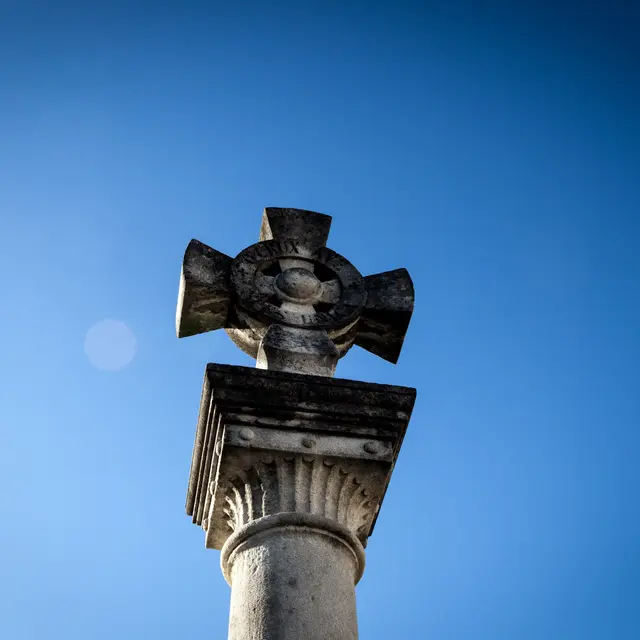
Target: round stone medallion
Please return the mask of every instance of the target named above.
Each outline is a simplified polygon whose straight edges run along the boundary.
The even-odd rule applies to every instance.
[[[366,300],[366,292],[363,278],[357,269],[347,260],[332,250],[324,247],[313,251],[293,240],[269,240],[252,245],[241,252],[234,260],[231,269],[231,283],[240,306],[257,319],[296,327],[333,329],[346,326],[356,321]]]

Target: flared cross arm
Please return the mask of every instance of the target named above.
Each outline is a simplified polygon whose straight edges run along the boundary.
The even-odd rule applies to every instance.
[[[231,304],[231,290],[228,276],[233,259],[226,255],[194,239],[189,243],[184,256],[180,279],[176,323],[177,337],[182,338],[207,332],[226,327]]]
[[[326,246],[331,226],[331,216],[319,213],[304,210],[285,208],[271,208],[264,209],[260,234],[260,241],[277,240],[292,240],[311,249],[319,249]]]
[[[259,368],[332,376],[339,359],[355,344],[393,363],[397,362],[413,310],[414,292],[412,281],[405,268],[364,277],[350,262],[326,246],[332,217],[319,213],[296,209],[266,208],[263,215],[259,242],[248,247],[232,258],[196,240],[189,242],[183,261],[176,321],[178,338],[223,328],[241,349],[256,359]]]

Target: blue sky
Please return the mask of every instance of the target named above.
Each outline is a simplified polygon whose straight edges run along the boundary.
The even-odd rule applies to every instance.
[[[418,387],[416,409],[368,553],[368,568],[357,590],[361,638],[452,640],[634,640],[640,637],[639,303],[640,89],[638,82],[638,13],[623,3],[407,2],[23,2],[0,1],[0,265],[5,281],[0,319],[0,636],[9,640],[226,638],[229,590],[219,571],[219,552],[205,550],[203,534],[183,512],[202,377],[206,361],[251,364],[221,332],[177,341],[173,329],[181,256],[192,236],[232,256],[257,239],[263,206],[303,207],[335,216],[329,244],[367,274],[404,266],[411,271],[417,291],[416,309],[402,358],[395,367],[355,348],[339,366],[338,376]],[[85,354],[86,332],[106,318],[125,323],[137,341],[134,358],[117,372],[98,369]],[[101,358],[113,356],[122,345],[107,333]]]

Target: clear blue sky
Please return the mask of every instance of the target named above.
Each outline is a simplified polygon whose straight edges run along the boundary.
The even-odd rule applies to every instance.
[[[264,206],[305,207],[335,216],[330,244],[366,274],[406,266],[417,285],[417,306],[404,353],[396,368],[356,348],[339,366],[338,376],[418,387],[418,404],[368,552],[368,568],[357,592],[362,640],[637,640],[640,636],[639,364],[640,86],[638,79],[638,14],[618,3],[470,2],[103,2],[0,1],[0,259],[3,281],[0,333],[0,636],[5,640],[128,640],[226,637],[229,590],[219,571],[219,552],[204,550],[204,535],[183,512],[204,365],[209,361],[250,364],[222,332],[178,341],[173,330],[181,256],[192,236],[233,256],[256,239]],[[115,372],[98,369],[85,354],[86,332],[107,317],[127,324],[138,342],[133,361]]]

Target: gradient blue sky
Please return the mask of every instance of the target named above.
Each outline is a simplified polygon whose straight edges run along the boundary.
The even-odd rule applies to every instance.
[[[232,255],[256,240],[263,206],[305,207],[334,215],[330,246],[348,257],[364,274],[406,266],[416,282],[417,306],[404,353],[396,368],[356,348],[339,366],[338,376],[416,386],[419,400],[368,554],[368,568],[357,590],[361,638],[450,640],[636,640],[640,637],[639,302],[640,98],[637,12],[621,3],[471,2],[40,2],[0,1],[0,266],[4,275],[0,327],[0,634],[6,640],[226,638],[229,590],[219,571],[219,552],[205,551],[203,534],[183,512],[204,365],[209,361],[250,364],[222,332],[177,341],[174,322],[180,260],[192,236]],[[86,332],[106,317],[125,322],[138,340],[134,360],[116,373],[97,369],[83,352]]]

